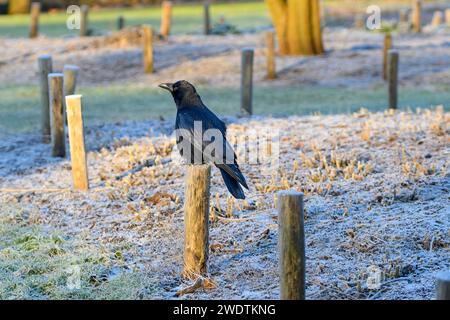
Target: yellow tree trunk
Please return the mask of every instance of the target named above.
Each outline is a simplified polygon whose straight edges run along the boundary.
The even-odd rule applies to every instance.
[[[324,51],[322,40],[320,17],[320,9],[319,0],[266,0],[272,20],[276,30],[279,46],[279,53],[282,55],[313,55],[322,54]]]

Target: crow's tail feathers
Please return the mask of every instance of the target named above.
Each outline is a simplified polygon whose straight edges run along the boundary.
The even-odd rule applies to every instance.
[[[237,199],[245,199],[245,195],[243,190],[239,182],[236,180],[222,168],[219,168],[222,175],[224,181],[230,193]]]

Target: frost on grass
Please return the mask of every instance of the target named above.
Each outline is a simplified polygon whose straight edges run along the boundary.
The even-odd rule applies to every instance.
[[[250,186],[246,201],[236,201],[228,196],[219,173],[213,168],[211,189],[210,276],[216,287],[210,290],[197,290],[181,297],[189,299],[230,298],[243,299],[278,298],[276,190],[294,189],[305,193],[305,213],[307,272],[307,299],[431,299],[434,295],[434,273],[450,267],[449,254],[450,211],[449,128],[450,114],[439,108],[404,112],[369,113],[366,109],[352,115],[293,117],[281,119],[256,118],[229,121],[229,134],[239,136],[250,130],[280,130],[280,167],[276,170],[264,170],[258,165],[241,164]],[[16,287],[33,287],[29,268],[9,266],[17,259],[43,265],[44,269],[66,264],[73,259],[80,259],[89,253],[107,260],[88,262],[83,278],[101,282],[100,288],[112,287],[129,292],[118,297],[171,298],[188,284],[179,277],[182,268],[184,168],[171,158],[175,141],[170,129],[172,122],[150,122],[91,128],[87,131],[88,161],[92,189],[87,194],[71,191],[70,161],[64,160],[49,160],[49,147],[34,141],[21,156],[18,142],[3,142],[0,164],[1,207],[15,207],[20,220],[3,210],[1,219],[7,219],[1,238],[0,253],[9,259],[1,258],[2,268]],[[23,293],[24,289],[13,292],[19,297],[29,296],[67,297],[66,293],[60,293],[59,279],[53,272],[47,281],[41,280],[37,293]],[[101,276],[103,268],[127,276],[140,280],[125,282]],[[369,287],[367,280],[374,268],[382,273],[382,284],[376,288]],[[86,297],[108,297],[86,279]],[[57,242],[46,229],[55,230],[62,235]],[[29,240],[34,249],[30,252],[22,248]],[[48,251],[53,250],[60,259],[49,258]],[[13,165],[24,162],[24,155],[29,165]],[[6,292],[3,281],[1,295]],[[20,232],[17,236],[13,234],[18,227]]]

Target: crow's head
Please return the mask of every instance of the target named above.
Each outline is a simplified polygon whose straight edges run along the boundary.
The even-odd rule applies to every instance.
[[[174,83],[163,83],[158,86],[167,90],[171,93],[178,108],[189,106],[193,107],[197,106],[201,106],[203,105],[199,96],[194,86],[186,80],[181,80]]]

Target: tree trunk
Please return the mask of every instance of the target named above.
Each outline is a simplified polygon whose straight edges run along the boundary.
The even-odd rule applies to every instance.
[[[276,30],[279,46],[279,53],[282,55],[315,55],[322,54],[324,51],[322,40],[320,17],[320,9],[319,0],[266,0],[272,20]]]

